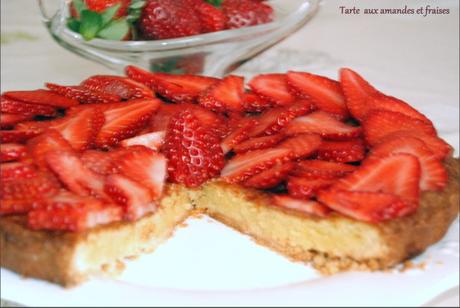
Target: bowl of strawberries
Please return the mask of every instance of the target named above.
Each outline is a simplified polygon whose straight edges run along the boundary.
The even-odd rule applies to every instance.
[[[61,0],[59,7],[54,14],[50,15],[44,1],[38,0],[45,24],[55,41],[65,48],[88,59],[99,62],[118,72],[122,72],[126,65],[135,65],[150,71],[184,74],[202,74],[212,76],[222,76],[232,71],[241,64],[294,32],[305,24],[317,11],[319,4],[318,0],[158,0]]]

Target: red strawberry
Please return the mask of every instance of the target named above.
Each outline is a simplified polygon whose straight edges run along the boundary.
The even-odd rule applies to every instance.
[[[294,158],[305,158],[310,156],[317,151],[322,143],[321,136],[314,134],[305,134],[296,136],[287,139],[278,146],[279,147],[290,149],[293,152]]]
[[[374,147],[371,152],[371,156],[380,156],[384,157],[390,155],[390,154],[403,153],[411,154],[415,156],[419,159],[421,169],[420,188],[422,191],[427,190],[442,190],[445,186],[447,184],[448,176],[447,172],[443,165],[433,154],[420,139],[413,137],[394,137],[396,138],[389,139],[385,138],[385,141]]]
[[[84,0],[85,3],[88,9],[95,12],[102,13],[107,9],[115,5],[120,4],[120,7],[115,15],[115,18],[117,18],[125,16],[128,14],[128,10],[130,3],[131,5],[131,0]],[[76,12],[71,16],[76,17],[78,17],[76,13]]]
[[[314,178],[321,178],[325,179],[338,178],[342,177],[355,171],[358,167],[351,165],[340,163],[332,162],[317,160],[305,160],[297,163],[296,167],[293,171],[293,175],[301,177]]]
[[[319,146],[317,158],[321,160],[333,161],[346,163],[347,162],[357,162],[363,160],[365,157],[365,149],[364,142],[360,139],[355,139],[347,141],[325,141]]]
[[[119,221],[122,219],[122,207],[111,204],[105,204],[101,201],[92,197],[84,197],[65,192],[50,198],[45,201],[46,206],[40,209],[30,211],[28,215],[28,226],[34,230],[44,230],[81,231],[93,228],[97,226]]]
[[[27,148],[24,146],[20,144],[12,143],[5,143],[0,145],[0,162],[4,162],[15,161],[19,160],[27,156]]]
[[[166,180],[167,164],[166,159],[163,155],[159,154],[148,148],[141,146],[137,146],[132,149],[127,149],[129,152],[118,157],[114,161],[117,171],[123,175],[141,184],[150,190],[152,200],[156,200],[162,195],[164,184]]]
[[[266,149],[248,152],[244,154],[237,155],[228,161],[221,173],[221,178],[225,181],[232,183],[236,183],[245,181],[249,178],[265,170],[270,168],[279,163],[283,163],[290,160],[292,156],[292,152],[288,149],[280,148],[274,148],[270,149]]]
[[[195,35],[201,33],[201,26],[200,21],[197,15],[192,13],[194,9],[184,1],[180,0],[148,0],[143,8],[142,13],[139,19],[139,31],[144,39],[165,39],[182,37]]]
[[[383,110],[375,110],[370,112],[362,123],[363,128],[366,141],[369,145],[374,145],[379,142],[382,138],[390,134],[398,131],[411,130],[433,136],[437,136],[435,128],[430,124],[420,120],[409,117],[401,113]]]
[[[73,150],[69,143],[58,131],[54,130],[49,130],[44,133],[37,136],[31,139],[27,143],[27,148],[29,155],[33,158],[34,162],[40,169],[44,170],[48,170],[48,165],[46,161],[46,153],[53,151],[67,151],[72,152]]]
[[[163,144],[165,136],[165,131],[157,131],[155,132],[149,133],[141,135],[136,136],[128,139],[126,139],[120,142],[120,145],[124,147],[128,147],[136,145],[141,145],[151,149],[158,152]]]
[[[367,101],[369,98],[376,97],[384,95],[372,86],[358,74],[352,70],[347,68],[342,68],[340,71],[340,83],[344,94],[346,99],[346,104],[348,109],[355,119],[362,121],[367,113],[369,107]]]
[[[155,212],[157,208],[157,204],[153,202],[149,189],[135,181],[132,180],[122,175],[116,174],[108,176],[105,183],[105,193],[110,196],[114,202],[123,206],[124,210],[124,219],[131,221],[134,221],[150,213]]]
[[[315,179],[298,177],[289,177],[287,184],[287,188],[290,196],[297,198],[309,198],[315,196],[317,192],[323,189],[330,187],[337,180],[333,179],[325,179],[319,178]]]
[[[285,133],[289,135],[305,134],[311,133],[318,134],[325,138],[337,140],[350,139],[355,138],[360,136],[362,132],[362,128],[352,126],[339,121],[332,115],[322,111],[316,111],[305,116],[296,118],[289,123],[286,128]]]
[[[233,150],[237,153],[244,153],[249,151],[263,149],[275,146],[277,144],[284,138],[284,134],[278,134],[276,135],[265,136],[259,137],[251,138],[238,144],[233,147]]]
[[[37,175],[37,171],[30,163],[14,162],[4,163],[0,164],[0,177],[2,181],[9,180],[16,180],[33,177]]]
[[[307,101],[299,101],[294,104],[290,106],[273,108],[268,110],[257,117],[258,123],[257,127],[250,132],[250,136],[271,135],[275,134],[279,132],[291,121],[295,118],[311,111],[312,107],[311,103]]]
[[[119,95],[110,94],[80,86],[64,86],[56,84],[50,83],[45,83],[46,87],[55,92],[65,97],[79,101],[81,103],[111,103],[118,102],[122,99]]]
[[[51,196],[57,193],[61,187],[57,180],[49,174],[45,173],[37,173],[36,176],[14,180],[2,181],[2,185],[0,185],[0,215],[25,213],[34,208],[41,199]]]
[[[1,113],[16,114],[27,116],[41,115],[44,116],[52,116],[56,115],[56,111],[55,107],[47,105],[36,104],[32,103],[27,103],[9,98],[3,95],[2,94],[0,101],[0,107]]]
[[[411,106],[405,102],[397,98],[389,96],[383,95],[369,97],[366,101],[366,105],[367,111],[365,109],[363,112],[363,120],[369,113],[369,112],[377,109],[384,110],[401,113],[409,117],[417,119],[421,121],[427,122],[429,124],[433,123],[424,115],[419,112]]]
[[[230,75],[209,87],[201,94],[198,100],[200,105],[209,110],[220,112],[228,111],[233,112],[238,112],[243,110],[243,106],[242,99],[244,91],[244,78],[238,76]]]
[[[238,123],[234,129],[229,135],[225,137],[221,144],[222,149],[224,154],[228,153],[230,151],[238,144],[248,139],[250,131],[257,125],[257,121],[252,118],[242,118]]]
[[[29,120],[33,118],[33,116],[31,115],[11,114],[2,112],[1,116],[0,117],[0,128],[10,128],[19,123],[23,121]]]
[[[169,100],[177,103],[190,102],[194,102],[204,90],[218,81],[220,79],[210,77],[191,75],[176,75],[164,73],[152,73],[134,66],[127,66],[125,70],[127,75],[132,79],[152,88],[155,92]]]
[[[151,117],[149,127],[150,131],[157,132],[166,131],[169,124],[170,119],[176,114],[184,110],[182,104],[161,104],[156,113]]]
[[[86,88],[93,90],[102,92],[107,94],[114,95],[118,96],[126,100],[144,98],[150,98],[154,96],[154,95],[151,89],[143,84],[135,81],[128,78],[119,76],[101,75],[95,75],[83,81],[80,85]]]
[[[189,187],[195,187],[218,175],[224,164],[224,158],[220,143],[219,137],[206,127],[202,125],[193,110],[186,109],[172,118],[167,130],[163,150],[169,162],[168,167],[169,179],[173,182],[184,184]]]
[[[137,134],[140,130],[146,126],[151,117],[161,104],[161,101],[157,99],[141,99],[139,100],[134,100],[124,103],[105,105],[103,111],[105,118],[105,122],[95,139],[95,144],[99,147],[106,147],[114,145],[123,139],[131,137]]]
[[[390,156],[369,158],[362,164],[360,168],[353,173],[339,180],[332,188],[341,190],[372,192],[381,192],[396,195],[407,204],[418,204],[419,196],[420,166],[419,160],[412,154],[395,154]]]
[[[268,100],[263,98],[252,92],[247,92],[243,94],[242,101],[244,111],[249,112],[261,112],[271,107],[272,103]]]
[[[443,140],[435,136],[424,134],[418,131],[410,130],[405,130],[403,131],[398,131],[390,134],[380,140],[377,145],[386,141],[387,139],[390,140],[394,138],[416,138],[422,140],[427,148],[431,151],[434,157],[439,160],[442,160],[449,156],[452,156],[453,148]]]
[[[387,193],[379,192],[347,191],[341,190],[330,190],[319,192],[318,199],[329,207],[336,211],[354,219],[372,223],[376,223],[408,215],[416,210],[416,205],[405,203],[395,195]]]
[[[308,98],[312,100],[318,109],[337,115],[342,118],[347,118],[349,115],[343,94],[339,82],[325,77],[303,72],[291,72],[293,71],[287,73],[287,81],[290,87],[298,96]]]
[[[40,133],[32,130],[20,130],[22,131],[16,130],[0,130],[0,142],[3,143],[7,143],[16,142],[21,143],[39,134]]]
[[[120,153],[120,150],[109,151],[109,152],[94,150],[88,150],[83,152],[80,158],[81,161],[85,167],[98,174],[105,175],[116,173],[116,166],[114,163],[114,158],[118,156],[118,155],[122,155],[128,153],[127,151],[123,151],[123,153]]]
[[[227,28],[233,29],[267,23],[273,21],[273,11],[272,7],[265,3],[260,1],[248,0],[225,0],[222,4],[222,9],[227,18]]]
[[[65,97],[48,90],[38,89],[40,90],[24,91],[13,91],[5,92],[4,95],[8,98],[13,100],[20,101],[32,104],[45,105],[60,108],[67,108],[78,104],[79,101]]]
[[[316,201],[310,200],[292,198],[292,197],[285,195],[273,195],[272,199],[274,205],[278,206],[284,209],[291,210],[311,216],[323,218],[327,217],[331,212],[331,210],[322,204]]]
[[[200,22],[201,26],[201,32],[204,33],[220,31],[225,29],[226,25],[227,19],[224,13],[218,8],[202,0],[185,0],[194,8],[194,12],[197,16]]]
[[[296,98],[289,90],[285,74],[262,74],[253,78],[248,84],[252,90],[254,92],[263,98],[270,101],[274,104],[284,106],[292,104],[296,99]]]
[[[91,194],[101,197],[105,197],[104,190],[103,191],[104,182],[102,177],[88,169],[76,155],[70,152],[60,151],[54,151],[46,153],[46,160],[50,168],[59,178],[69,190],[81,196],[87,196]]]
[[[27,121],[20,123],[16,125],[15,129],[19,131],[26,131],[35,132],[37,135],[40,134],[46,130],[50,128],[50,124],[55,123],[56,120],[46,120],[40,121],[34,120],[32,121]]]
[[[259,189],[268,189],[274,187],[286,179],[288,175],[295,166],[294,162],[287,162],[285,163],[279,163],[269,169],[263,171],[253,176],[247,180],[243,184],[244,186]]]

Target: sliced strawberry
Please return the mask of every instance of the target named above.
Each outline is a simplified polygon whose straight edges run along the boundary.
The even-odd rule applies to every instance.
[[[278,134],[276,135],[272,135],[259,137],[251,138],[238,144],[233,147],[233,150],[237,153],[244,153],[249,151],[263,149],[275,146],[277,144],[284,138],[284,134]]]
[[[297,163],[297,165],[294,169],[292,174],[296,176],[302,177],[313,178],[321,178],[325,179],[338,178],[342,177],[355,171],[359,167],[342,163],[324,161],[320,160],[305,160]]]
[[[123,139],[131,137],[137,134],[141,129],[145,127],[150,119],[161,103],[161,101],[157,99],[142,99],[138,100],[133,100],[126,103],[111,104],[104,108],[103,111],[105,118],[105,122],[95,139],[95,144],[99,147],[106,147],[114,145]]]
[[[252,118],[242,118],[239,123],[235,124],[235,128],[229,135],[225,137],[221,144],[222,149],[224,154],[228,153],[230,151],[238,144],[248,139],[251,130],[257,125],[257,121]]]
[[[86,149],[91,145],[104,124],[105,120],[104,114],[100,111],[96,109],[87,109],[73,115],[68,115],[58,120],[50,121],[47,124],[49,128],[59,131],[63,137],[67,140],[74,149],[78,151]]]
[[[286,106],[292,104],[297,99],[289,90],[285,74],[262,74],[253,78],[248,84],[251,90],[263,98],[269,100],[275,105]]]
[[[134,66],[126,66],[126,74],[131,78],[151,88],[160,95],[171,101],[178,103],[189,102],[194,102],[203,91],[218,81],[220,79],[210,77],[191,75],[177,75],[162,73],[152,73]]]
[[[292,156],[292,150],[281,148],[273,148],[271,149],[267,149],[248,152],[244,154],[237,155],[228,161],[221,173],[221,178],[225,181],[232,183],[242,182],[255,175],[265,170],[270,168],[279,163],[283,163],[290,160]]]
[[[375,192],[381,192],[396,195],[407,204],[418,204],[419,197],[420,165],[418,158],[410,154],[400,153],[384,157],[370,157],[362,164],[360,168],[353,173],[339,180],[333,187],[333,189],[354,191]]]
[[[384,110],[372,110],[367,116],[362,123],[363,128],[366,141],[369,145],[374,145],[379,142],[382,138],[394,132],[406,130],[411,130],[433,136],[437,136],[435,128],[430,124],[420,120],[409,117],[401,113]]]
[[[0,215],[25,213],[34,208],[38,202],[42,199],[57,193],[61,187],[58,181],[51,175],[47,173],[37,173],[34,177],[22,178],[18,180],[14,180],[2,181],[2,185],[0,185]]]
[[[50,128],[50,124],[55,123],[56,119],[55,120],[31,121],[27,121],[20,123],[16,125],[15,129],[19,131],[26,131],[35,132],[37,135],[40,134],[49,128]]]
[[[295,72],[291,71],[287,73],[287,81],[290,88],[297,96],[307,98],[312,100],[318,109],[338,116],[341,118],[347,118],[349,115],[341,87],[339,82],[325,77],[304,72]]]
[[[52,106],[29,103],[24,102],[12,99],[2,95],[0,99],[0,110],[2,114],[4,113],[13,114],[17,114],[25,116],[33,116],[37,115],[48,116],[52,116],[56,115],[56,108]]]
[[[271,168],[261,172],[251,177],[243,183],[244,186],[259,189],[268,189],[274,187],[284,181],[295,166],[294,162],[286,162],[284,163],[279,163]]]
[[[360,127],[351,126],[340,121],[330,114],[322,111],[316,111],[305,116],[299,117],[291,121],[286,128],[285,133],[289,135],[306,134],[318,134],[325,138],[337,140],[350,139],[361,136],[362,130]]]
[[[150,190],[153,201],[154,200],[158,199],[162,194],[167,174],[167,165],[166,158],[161,154],[155,152],[147,147],[137,146],[132,149],[127,153],[118,157],[114,162],[118,172],[127,177],[137,182],[141,183]]]
[[[95,75],[83,81],[80,85],[86,88],[108,94],[118,96],[125,100],[145,98],[151,98],[155,96],[151,89],[143,84],[128,78],[119,76],[103,75]]]
[[[4,162],[15,161],[19,160],[27,156],[27,149],[24,145],[13,143],[5,143],[0,145],[0,162]]]
[[[112,94],[108,94],[97,90],[93,90],[86,87],[80,86],[64,86],[56,84],[50,83],[45,83],[46,87],[58,94],[85,104],[98,103],[113,103],[118,102],[122,99],[120,96]]]
[[[79,103],[77,100],[71,99],[61,95],[57,94],[52,91],[39,89],[40,90],[24,91],[13,91],[5,92],[4,95],[10,99],[24,102],[32,104],[45,105],[51,106],[59,108],[67,108],[76,105]]]
[[[417,207],[416,205],[403,202],[402,200],[395,195],[387,193],[379,192],[346,191],[342,190],[329,190],[319,192],[318,199],[332,209],[342,214],[357,220],[360,220],[372,223],[378,223],[384,221],[389,220],[408,215],[416,211]]]
[[[33,158],[34,162],[40,169],[44,170],[48,170],[48,165],[46,161],[46,153],[53,151],[67,151],[72,152],[73,150],[71,146],[68,142],[58,131],[54,130],[49,130],[44,133],[31,139],[27,143],[27,148],[29,155]]]
[[[0,164],[0,178],[2,181],[9,180],[16,180],[33,177],[37,175],[37,171],[34,166],[29,163],[15,162],[4,163]]]
[[[30,211],[28,215],[28,226],[34,230],[44,230],[81,231],[93,228],[97,226],[119,221],[122,219],[122,207],[111,204],[105,204],[101,201],[93,197],[84,197],[65,192],[47,199],[45,202],[47,206],[40,209]]]
[[[250,136],[271,135],[275,134],[279,132],[291,121],[295,118],[302,115],[306,114],[312,110],[312,104],[308,101],[299,101],[290,106],[273,108],[268,110],[257,117],[258,123],[257,127],[250,132]]]
[[[352,70],[348,68],[342,68],[340,71],[340,83],[344,94],[346,99],[346,104],[348,109],[355,119],[362,121],[366,115],[369,107],[367,102],[369,98],[376,97],[384,95],[372,86],[358,74]]]
[[[424,115],[411,106],[407,103],[397,98],[389,96],[383,95],[369,97],[366,101],[366,106],[369,110],[363,110],[363,120],[367,116],[369,112],[377,109],[384,110],[401,113],[409,117],[414,118],[432,125],[432,122]]]
[[[453,148],[443,140],[435,136],[430,135],[422,133],[418,131],[410,130],[406,130],[404,131],[398,131],[390,134],[380,140],[377,145],[386,141],[386,140],[390,140],[394,138],[406,138],[404,137],[412,138],[416,138],[422,140],[426,146],[432,153],[435,158],[439,160],[442,160],[449,156],[452,156]]]
[[[14,143],[16,142],[21,143],[39,134],[39,132],[31,130],[0,130],[0,142],[3,143],[9,143],[13,142]]]
[[[315,179],[298,177],[289,177],[287,184],[287,188],[290,196],[297,198],[309,198],[315,196],[317,192],[321,190],[329,187],[337,181],[334,179],[325,179],[319,178]]]
[[[271,107],[272,107],[272,103],[268,100],[263,98],[252,92],[247,92],[243,94],[242,98],[242,102],[244,110],[244,111],[249,112],[261,112]]]
[[[289,196],[285,195],[273,195],[272,198],[274,205],[278,206],[284,209],[292,210],[294,211],[312,216],[323,218],[327,217],[331,213],[330,209],[317,201],[293,198]]]
[[[148,214],[156,211],[157,207],[156,203],[153,202],[149,189],[135,181],[132,180],[122,175],[114,174],[107,177],[104,188],[107,195],[111,197],[114,202],[123,206],[124,212],[123,218],[130,221],[134,221]]]
[[[217,112],[222,112],[226,111],[235,112],[243,111],[243,102],[242,100],[244,92],[244,77],[231,75],[212,85],[202,92],[198,100],[200,105],[209,110]]]
[[[0,117],[0,128],[10,128],[21,122],[29,120],[33,118],[33,115],[12,114],[2,112],[2,113]]]
[[[170,119],[177,113],[184,110],[182,104],[161,104],[155,114],[150,119],[149,129],[154,132],[161,131],[166,131],[169,124]]]
[[[310,156],[317,151],[321,144],[322,144],[322,140],[320,136],[315,134],[303,134],[301,135],[295,136],[287,139],[281,143],[278,147],[286,148],[291,150],[293,152],[294,158],[305,158]]]
[[[184,184],[189,187],[195,187],[212,178],[219,174],[224,164],[224,158],[220,143],[220,138],[205,126],[202,125],[193,110],[187,109],[172,118],[167,130],[163,150],[169,162],[168,165],[169,179],[173,182]]]
[[[320,147],[319,145],[317,158],[321,160],[340,162],[346,163],[347,162],[357,162],[363,160],[365,157],[365,147],[364,142],[360,139],[354,139],[347,141],[323,141]]]
[[[443,165],[426,146],[422,140],[414,137],[405,137],[397,137],[390,139],[385,138],[385,141],[374,147],[371,152],[371,156],[380,156],[384,157],[392,154],[401,153],[405,153],[415,155],[419,160],[421,169],[420,188],[422,191],[429,190],[440,191],[446,186],[448,178],[447,172]]]
[[[98,174],[105,175],[116,173],[116,167],[113,162],[113,157],[112,153],[117,151],[106,152],[95,150],[88,150],[83,152],[80,159],[85,167]]]
[[[120,142],[120,145],[124,147],[128,147],[136,145],[141,145],[149,148],[155,151],[161,150],[160,149],[163,144],[166,132],[164,131],[157,131],[155,132],[149,133],[141,135],[136,136],[128,139],[126,139]]]
[[[103,188],[104,184],[103,177],[95,173],[88,169],[76,155],[70,152],[60,151],[54,151],[46,153],[46,160],[50,168],[59,178],[69,190],[81,196],[87,196],[92,194],[101,197],[105,197]]]

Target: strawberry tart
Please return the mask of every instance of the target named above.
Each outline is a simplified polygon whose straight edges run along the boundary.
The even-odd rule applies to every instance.
[[[170,236],[177,225],[195,213],[204,213],[253,238],[258,242],[296,261],[308,262],[322,273],[329,274],[349,270],[384,270],[418,254],[442,238],[459,211],[459,160],[452,157],[452,147],[439,137],[431,121],[404,101],[380,92],[352,69],[344,68],[339,71],[339,81],[305,72],[293,72],[258,75],[245,85],[243,77],[230,75],[222,79],[202,76],[152,73],[128,65],[125,77],[100,75],[93,76],[74,86],[46,83],[46,89],[4,92],[1,97],[1,188],[0,221],[1,266],[25,276],[47,280],[65,286],[74,286],[94,275],[117,273],[123,268],[123,260],[153,250]]]

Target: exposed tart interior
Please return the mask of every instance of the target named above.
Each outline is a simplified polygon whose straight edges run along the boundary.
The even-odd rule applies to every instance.
[[[43,279],[66,286],[74,286],[94,275],[119,273],[123,268],[123,259],[152,251],[169,237],[177,225],[198,210],[251,237],[258,243],[272,249],[293,260],[310,263],[322,273],[329,274],[347,270],[368,270],[372,271],[386,269],[422,252],[429,246],[442,238],[459,212],[459,159],[449,158],[445,164],[449,174],[449,183],[442,193],[426,192],[422,195],[419,209],[415,214],[379,224],[361,222],[336,214],[326,219],[314,217],[274,206],[266,193],[221,182],[210,183],[197,190],[191,190],[179,185],[168,185],[166,194],[158,211],[135,222],[120,222],[102,226],[79,233],[66,232],[32,231],[27,228],[23,216],[0,217],[1,266],[12,270],[25,276]]]

